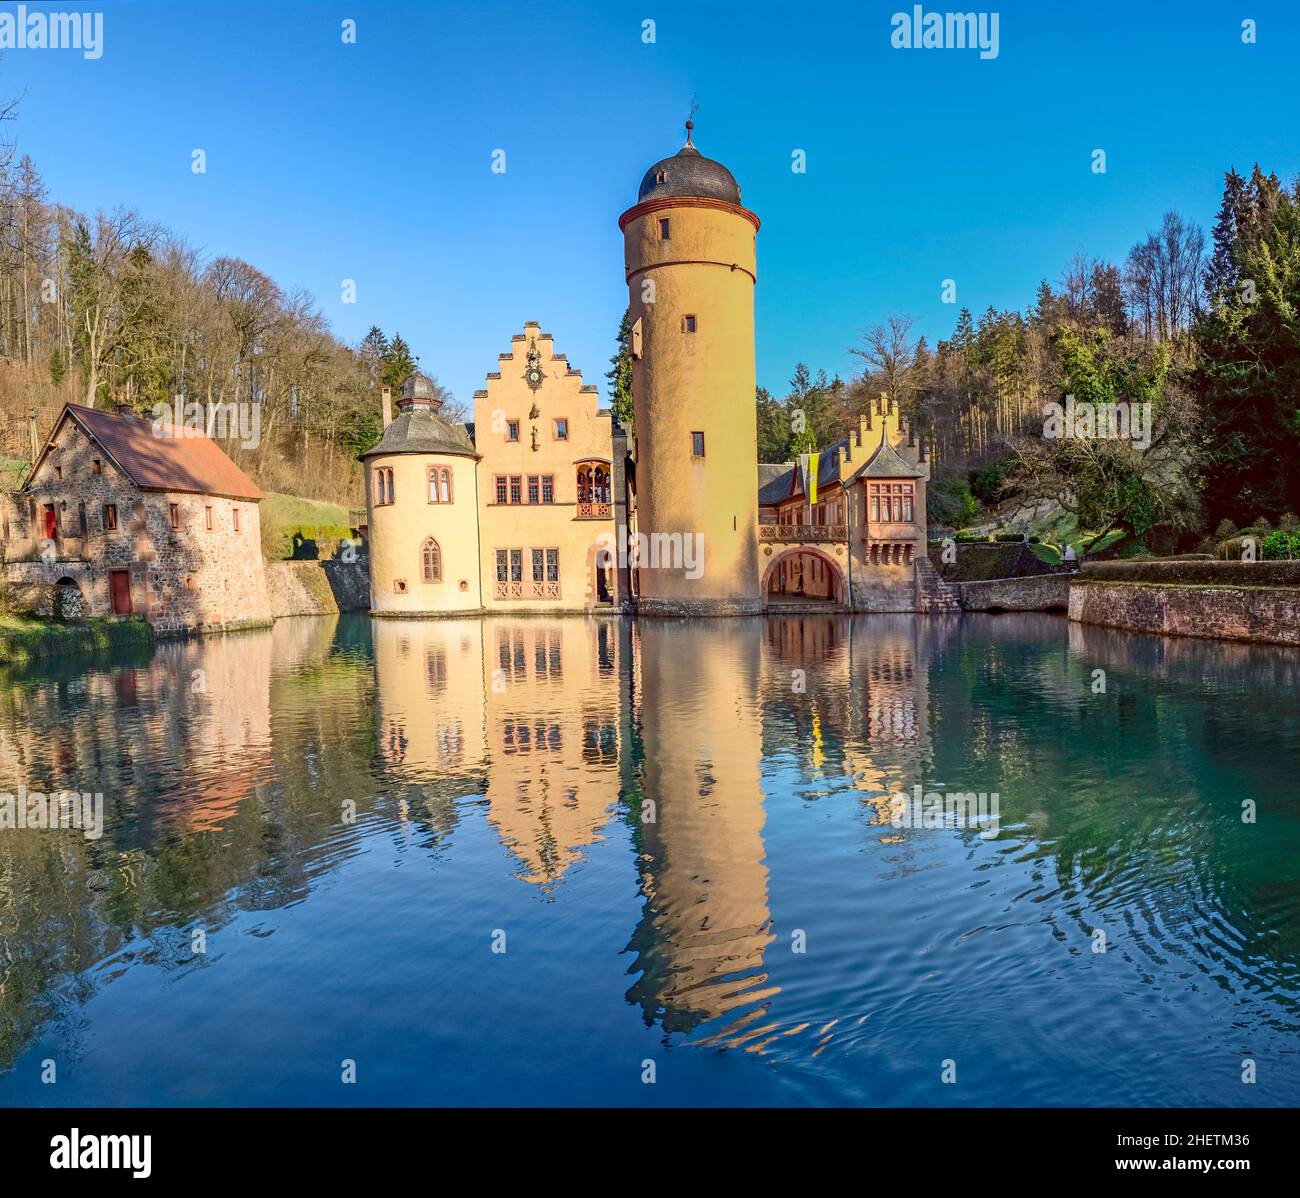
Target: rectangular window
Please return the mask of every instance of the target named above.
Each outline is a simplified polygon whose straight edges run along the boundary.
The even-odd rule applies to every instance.
[[[549,582],[559,582],[558,554],[558,549],[546,549],[546,580]]]
[[[659,221],[659,233],[660,239],[665,241],[670,239],[670,222],[668,218],[661,218]]]
[[[169,505],[169,523],[172,530],[179,530],[180,526],[180,509],[178,504],[173,503]]]
[[[543,572],[544,566],[544,551],[541,549],[534,549],[531,551],[532,563],[532,580],[538,582],[543,581],[544,576]]]
[[[522,501],[522,476],[510,476],[510,504],[520,504]]]
[[[539,476],[528,476],[528,504],[538,504],[540,497]]]
[[[115,504],[108,504],[103,506],[102,516],[103,528],[105,532],[117,530],[117,508]]]
[[[510,552],[510,581],[515,582],[522,582],[522,549],[513,549],[508,552]]]
[[[92,459],[92,473],[99,476],[102,472],[102,466],[101,459],[97,458]]]
[[[506,550],[498,549],[496,552],[496,580],[503,583],[508,581],[508,559]]]
[[[705,456],[705,446],[704,433],[700,431],[691,432],[692,456],[697,457],[701,457]]]
[[[543,504],[552,504],[554,501],[554,477],[549,476],[542,476],[542,498],[541,500]]]
[[[232,509],[233,521],[233,529],[237,534],[240,530],[240,509],[236,508]]]
[[[514,442],[519,441],[519,434],[520,428],[519,421],[515,420],[507,421],[507,441]]]
[[[61,466],[55,466],[55,475],[57,480],[62,480],[63,476],[63,471]]]
[[[495,476],[496,503],[504,505],[507,501],[507,484],[505,476]]]
[[[697,331],[696,315],[686,315],[683,319],[683,331],[692,334]]]
[[[554,421],[554,439],[563,441],[568,439],[568,424],[567,419],[561,418]]]

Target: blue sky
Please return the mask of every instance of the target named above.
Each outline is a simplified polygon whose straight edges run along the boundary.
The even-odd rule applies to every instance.
[[[1172,207],[1208,227],[1215,217],[1224,169],[1259,162],[1288,179],[1300,171],[1300,7],[1292,3],[1000,3],[1000,55],[984,61],[974,51],[893,49],[890,19],[902,3],[673,3],[386,4],[352,0],[240,5],[214,3],[104,3],[104,56],[90,62],[74,51],[6,50],[0,57],[0,94],[22,98],[9,135],[43,172],[53,198],[85,211],[126,205],[180,233],[208,254],[244,257],[289,290],[310,290],[340,336],[355,343],[371,324],[402,332],[429,371],[466,402],[526,319],[537,319],[600,392],[626,294],[618,220],[650,163],[677,150],[691,97],[698,96],[696,144],[733,170],[759,217],[758,381],[780,394],[797,361],[849,375],[860,331],[893,311],[911,313],[930,340],[950,334],[958,310],[939,299],[943,279],[956,280],[958,306],[1023,307],[1075,251],[1118,259]],[[1258,43],[1241,43],[1242,18],[1258,21]],[[342,44],[342,19],[357,20],[357,44]],[[191,173],[192,149],[207,152],[207,174]],[[807,151],[807,174],[790,171],[793,149]],[[356,279],[357,303],[341,302],[341,281]],[[1107,173],[1091,172],[1093,149],[1106,150]],[[507,151],[504,175],[489,169],[496,148]],[[655,44],[642,43],[643,19],[655,20]]]

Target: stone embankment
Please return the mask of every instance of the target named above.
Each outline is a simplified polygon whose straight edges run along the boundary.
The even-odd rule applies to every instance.
[[[1074,578],[1069,597],[1069,619],[1082,623],[1148,633],[1300,646],[1300,562],[1151,561],[1147,562],[1105,562],[1086,565]]]

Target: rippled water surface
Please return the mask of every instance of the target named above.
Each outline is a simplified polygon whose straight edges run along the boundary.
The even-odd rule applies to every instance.
[[[107,827],[98,841],[74,831],[0,830],[0,1104],[49,1104],[1295,1104],[1300,1101],[1300,712],[1300,654],[1080,628],[1053,616],[883,617],[640,622],[580,618],[373,623],[365,618],[283,620],[273,631],[163,645],[141,658],[53,662],[0,675],[0,788],[102,790]],[[920,785],[924,793],[997,792],[997,828],[893,828],[886,795]],[[342,1061],[355,1061],[356,1085],[341,1083]],[[1255,1061],[1257,1084],[1242,1084],[1243,1060]]]

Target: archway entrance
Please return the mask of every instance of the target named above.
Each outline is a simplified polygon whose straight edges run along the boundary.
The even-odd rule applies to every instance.
[[[845,602],[845,584],[843,574],[837,562],[823,551],[802,547],[787,550],[777,555],[766,568],[762,587],[765,606],[774,608],[786,604],[823,604],[829,607],[843,607]]]
[[[76,581],[70,577],[63,577],[57,581],[53,590],[52,605],[52,616],[57,621],[81,618],[84,614],[83,596]]]

